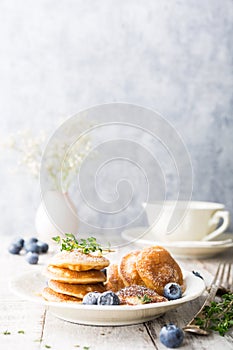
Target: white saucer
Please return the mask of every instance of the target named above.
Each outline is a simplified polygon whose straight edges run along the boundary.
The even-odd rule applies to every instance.
[[[86,305],[73,303],[55,302],[46,302],[40,295],[41,292],[46,285],[46,279],[41,272],[37,272],[31,271],[15,278],[11,283],[11,288],[14,293],[24,299],[39,303],[46,306],[55,316],[64,320],[76,323],[88,325],[106,325],[106,326],[135,324],[148,321],[158,317],[168,311],[176,308],[190,301],[195,299],[202,294],[205,289],[205,285],[204,281],[190,272],[186,271],[182,271],[183,273],[186,289],[183,295],[180,299],[158,303],[135,305],[137,306],[121,305],[116,306]]]
[[[153,245],[160,245],[167,249],[174,255],[181,258],[209,258],[225,251],[233,246],[233,234],[228,233],[224,233],[220,236],[214,241],[189,241],[163,242],[154,240],[151,232],[146,234],[144,234],[147,228],[145,227],[137,227],[135,228],[129,229],[122,232],[122,237],[126,240],[140,246],[141,247],[145,247]]]

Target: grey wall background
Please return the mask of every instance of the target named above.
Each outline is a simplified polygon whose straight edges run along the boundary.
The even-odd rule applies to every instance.
[[[229,0],[132,1],[128,0],[78,1],[31,1],[1,0],[0,5],[0,97],[1,138],[20,129],[30,128],[36,132],[41,129],[52,131],[57,125],[58,121],[92,105],[118,101],[139,104],[159,111],[170,121],[181,135],[188,148],[193,162],[194,180],[193,199],[223,202],[233,212],[233,126],[232,105],[233,63],[232,59],[233,15],[233,3]],[[0,232],[6,234],[15,234],[22,231],[29,232],[34,231],[34,215],[39,202],[39,188],[36,182],[22,174],[12,175],[8,171],[14,162],[14,158],[3,154],[1,160]]]

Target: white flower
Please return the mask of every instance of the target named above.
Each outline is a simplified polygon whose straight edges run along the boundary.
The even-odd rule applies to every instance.
[[[70,126],[64,130],[62,138],[53,143],[46,155],[46,159],[43,159],[44,164],[43,164],[50,178],[53,182],[55,187],[59,188],[61,177],[62,174],[62,187],[67,190],[78,170],[81,164],[89,152],[91,144],[89,139],[86,135],[82,137],[70,147],[70,136],[73,132],[72,125],[68,125]],[[16,152],[18,156],[17,159],[17,163],[31,174],[33,177],[38,178],[40,173],[40,168],[44,149],[46,140],[48,137],[45,131],[40,131],[37,136],[34,136],[32,132],[28,130],[19,130],[15,135],[9,135],[9,137],[0,144],[0,148],[3,150],[12,150]],[[80,131],[86,129],[87,127],[86,121],[82,121],[80,124]],[[78,134],[77,129],[75,134]]]

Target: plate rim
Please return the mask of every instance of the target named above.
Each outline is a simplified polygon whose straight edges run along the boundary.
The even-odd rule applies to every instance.
[[[53,302],[46,301],[38,295],[33,296],[29,295],[27,296],[23,293],[18,291],[14,284],[16,284],[23,280],[28,276],[34,276],[34,278],[41,278],[41,283],[44,279],[45,286],[47,278],[43,276],[42,271],[29,271],[17,276],[10,281],[10,288],[12,292],[24,300],[26,300],[42,305],[50,307],[58,307],[64,309],[86,310],[97,311],[112,311],[116,310],[120,312],[128,311],[137,311],[151,309],[155,309],[160,307],[178,306],[195,299],[202,295],[206,288],[205,282],[200,278],[194,275],[192,272],[182,269],[184,280],[188,278],[192,281],[198,281],[198,284],[194,284],[199,287],[194,294],[185,295],[179,299],[163,302],[146,304],[134,305],[116,305],[110,306],[104,305],[85,305],[81,303],[77,303]],[[199,280],[194,280],[197,278]],[[36,299],[38,296],[38,300]]]

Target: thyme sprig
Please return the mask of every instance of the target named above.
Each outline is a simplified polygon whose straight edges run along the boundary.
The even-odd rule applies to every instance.
[[[138,297],[138,298],[141,302],[142,304],[151,303],[152,299],[149,297],[148,296],[146,293],[143,297],[139,296]]]
[[[59,236],[53,237],[52,239],[57,243],[61,245],[61,251],[65,250],[67,251],[71,251],[76,249],[80,251],[85,254],[88,254],[93,252],[97,252],[101,254],[105,252],[111,252],[110,248],[104,249],[98,242],[97,244],[96,238],[92,237],[90,237],[86,239],[81,239],[78,241],[76,237],[72,234],[70,233],[66,233],[64,238]]]
[[[210,306],[205,306],[202,313],[202,316],[195,319],[195,323],[204,329],[209,330],[217,331],[223,337],[227,331],[228,332],[233,325],[233,293],[229,292],[230,293],[223,294],[220,301],[215,301],[211,302]]]

